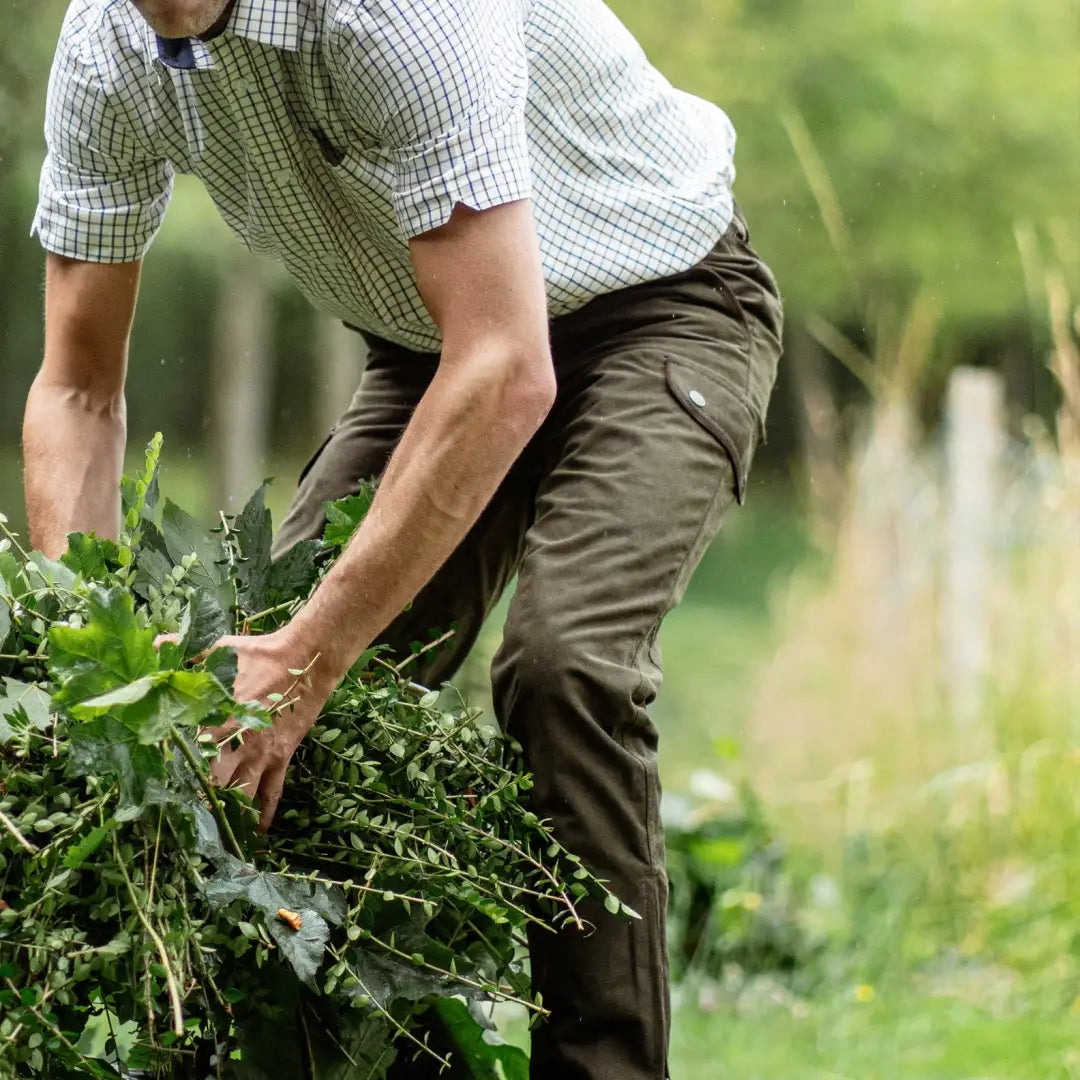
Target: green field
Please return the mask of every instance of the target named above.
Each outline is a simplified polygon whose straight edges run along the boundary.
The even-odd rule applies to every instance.
[[[999,1010],[901,986],[882,987],[867,1004],[857,1000],[857,988],[822,998],[754,1007],[740,1013],[729,1010],[705,1013],[685,1007],[677,1012],[671,1061],[673,1080],[1047,1080],[1076,1080],[1080,1075],[1080,1016],[1025,1009],[1021,1001]]]

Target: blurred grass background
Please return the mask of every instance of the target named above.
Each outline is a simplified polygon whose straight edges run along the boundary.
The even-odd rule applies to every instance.
[[[673,1076],[757,1080],[1080,1080],[1080,369],[1076,304],[1080,289],[1080,21],[1072,0],[910,0],[900,5],[801,0],[612,0],[670,79],[725,106],[740,132],[738,197],[788,300],[787,354],[747,505],[732,515],[662,635],[666,682],[657,708],[671,852],[673,961],[677,976]],[[273,271],[255,271],[192,181],[181,178],[166,226],[146,264],[128,391],[132,460],[155,429],[167,433],[162,486],[176,501],[207,518],[273,474],[270,503],[279,520],[302,460],[316,444],[361,364]],[[40,251],[30,237],[47,64],[64,5],[56,0],[14,0],[0,9],[0,329],[0,510],[22,520],[17,425],[40,353]],[[957,573],[948,398],[951,374],[962,367],[993,373],[1004,393],[988,530],[972,541],[971,560],[983,567],[968,629],[984,652],[969,706],[956,704],[949,585]],[[485,661],[497,642],[498,612],[463,678],[482,699]],[[243,414],[251,435],[239,453],[222,428]]]

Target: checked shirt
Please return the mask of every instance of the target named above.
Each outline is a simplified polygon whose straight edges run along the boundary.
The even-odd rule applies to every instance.
[[[120,262],[141,259],[162,222],[176,172],[198,175],[232,231],[254,252],[280,261],[317,308],[415,351],[438,351],[441,337],[419,297],[407,241],[446,222],[457,202],[479,209],[532,198],[552,317],[574,310],[598,294],[684,270],[707,253],[732,220],[734,130],[720,108],[671,87],[602,0],[238,0],[225,33],[209,42],[157,39],[128,0],[73,0],[64,23],[50,78],[46,122],[47,149],[34,228],[46,249],[81,261]]]

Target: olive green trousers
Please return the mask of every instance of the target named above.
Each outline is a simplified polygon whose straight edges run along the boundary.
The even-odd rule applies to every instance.
[[[453,675],[512,576],[518,579],[491,677],[498,720],[521,743],[534,778],[533,809],[553,822],[556,835],[643,917],[632,924],[583,905],[595,932],[536,933],[530,938],[533,985],[552,1015],[533,1035],[532,1080],[664,1080],[670,1024],[665,924],[667,885],[657,766],[658,734],[646,711],[662,683],[657,634],[731,505],[743,499],[780,355],[781,307],[774,280],[750,244],[740,215],[710,254],[684,273],[604,294],[550,325],[559,392],[553,409],[465,540],[410,607],[379,639],[407,655],[411,643],[453,627],[450,645],[431,654],[417,680],[433,686]],[[295,500],[276,542],[277,553],[323,529],[323,503],[356,490],[359,481],[380,475],[440,359],[369,337],[370,359],[352,403],[303,474]]]

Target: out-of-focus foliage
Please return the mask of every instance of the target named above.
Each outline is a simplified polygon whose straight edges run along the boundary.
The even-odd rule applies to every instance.
[[[654,60],[677,84],[725,105],[740,132],[738,197],[747,206],[752,230],[774,265],[792,308],[846,314],[853,273],[859,285],[905,292],[925,283],[950,318],[996,320],[1023,312],[1025,292],[1013,231],[1018,218],[1049,227],[1080,214],[1080,102],[1077,62],[1080,34],[1071,0],[906,0],[902,3],[855,4],[836,0],[673,0],[661,6],[636,0],[613,0]],[[790,132],[800,122],[835,191],[849,245],[840,258],[828,241]]]
[[[947,361],[988,355],[1019,326],[1033,326],[1014,230],[1017,221],[1032,222],[1039,242],[1061,263],[1075,266],[1080,255],[1067,247],[1064,224],[1080,215],[1080,97],[1077,85],[1078,28],[1072,0],[907,0],[899,5],[797,0],[610,0],[613,7],[673,83],[723,104],[739,129],[737,196],[747,212],[757,245],[777,272],[793,326],[809,313],[858,327],[871,297],[905,307],[918,289],[927,289],[950,341]],[[132,352],[128,415],[136,438],[165,426],[179,445],[205,443],[212,354],[212,316],[220,294],[220,260],[238,251],[192,184],[181,184],[163,234],[147,263]],[[6,376],[0,395],[0,444],[14,443],[24,394],[40,354],[40,248],[28,235],[42,150],[41,123],[50,56],[65,4],[60,0],[11,0],[0,7],[0,270],[0,357]],[[277,415],[292,410],[275,435],[299,448],[311,438],[304,403],[313,349],[307,305],[288,287],[275,302]],[[782,416],[773,429],[783,444]]]

